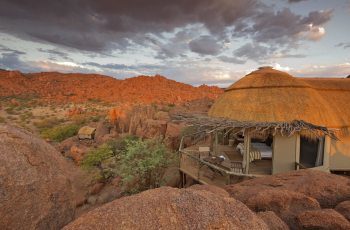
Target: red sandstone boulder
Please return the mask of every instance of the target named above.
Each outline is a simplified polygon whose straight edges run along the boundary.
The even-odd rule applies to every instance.
[[[141,139],[153,139],[157,134],[159,138],[161,135],[164,139],[166,132],[167,127],[167,123],[166,121],[158,120],[146,119],[142,124],[141,134],[140,135]]]
[[[118,106],[111,109],[110,112],[111,119],[113,122],[115,126],[116,131],[119,133],[129,133],[129,135],[136,135],[137,131],[141,129],[142,123],[144,121],[148,119],[153,119],[154,117],[155,111],[153,107],[149,105],[137,105],[131,106],[131,105],[127,103],[122,106]]]
[[[330,230],[334,229],[341,230],[346,230],[350,229],[350,223],[340,214],[334,210],[332,209],[322,209],[324,210],[311,211],[307,211],[299,214],[296,218],[297,225],[297,229],[304,230],[312,229],[323,230]]]
[[[65,167],[65,159],[52,146],[36,135],[24,129],[0,122],[0,152],[1,154],[0,167],[0,229],[60,229],[73,220],[74,216],[76,203],[75,196],[75,189]]]
[[[83,206],[83,205],[87,203],[87,198],[86,197],[82,197],[84,198],[77,199],[76,206],[77,207]]]
[[[169,110],[169,114],[179,113],[183,113],[187,112],[186,108],[182,105],[176,105]]]
[[[258,212],[257,215],[259,217],[265,222],[270,229],[271,230],[289,230],[289,229],[288,225],[279,218],[274,212],[270,211],[265,211],[267,212]]]
[[[98,125],[95,132],[94,139],[95,142],[101,144],[102,138],[106,135],[110,133],[109,128],[107,126],[103,125]]]
[[[66,117],[70,117],[74,115],[81,114],[85,114],[85,112],[82,108],[74,107],[73,109],[67,110],[66,115]]]
[[[273,211],[280,218],[293,230],[295,225],[294,217],[302,212],[307,211],[319,210],[320,206],[318,202],[313,198],[307,196],[301,193],[286,190],[276,191],[271,190],[269,191],[264,191],[252,197],[245,203],[251,210],[255,212],[268,211]]]
[[[76,136],[72,136],[74,137],[71,137],[61,142],[59,146],[58,145],[58,150],[62,152],[64,152],[70,150],[72,146],[79,143],[79,138]]]
[[[210,186],[198,188],[199,184],[187,189],[180,189],[165,187],[146,191],[139,194],[115,200],[83,215],[64,228],[64,230],[75,229],[176,229],[260,229],[269,229],[266,224],[244,205],[240,202],[233,199],[222,189]]]
[[[342,215],[349,221],[350,221],[350,201],[345,201],[339,204],[335,207],[335,211],[339,212]]]
[[[160,111],[156,113],[154,117],[155,121],[156,120],[170,121],[171,120],[167,112]]]
[[[333,208],[340,203],[347,200],[350,200],[350,180],[344,177],[332,174],[314,170],[299,170],[297,171],[292,171],[273,175],[266,177],[257,178],[237,184],[226,186],[224,188],[232,197],[245,203],[251,197],[257,196],[259,193],[272,190],[279,191],[286,190],[298,192],[310,197],[314,198],[318,201],[322,208]]]
[[[80,164],[78,163],[83,160],[83,157],[85,153],[89,151],[89,148],[86,147],[81,145],[73,145],[70,150],[70,154],[69,156],[73,159],[75,160],[76,164]]]
[[[104,185],[103,183],[97,183],[92,187],[91,192],[91,194],[94,195],[98,194],[102,189]]]
[[[143,126],[144,121],[148,120],[149,119],[154,119],[155,112],[154,108],[150,105],[134,105],[133,108],[133,112],[130,118],[130,123],[129,127],[130,127],[129,131],[129,135],[137,135],[137,130]]]
[[[178,151],[181,140],[181,139],[179,136],[179,135],[185,126],[185,124],[184,123],[176,124],[172,122],[168,122],[167,125],[165,136],[170,139],[168,139],[168,143],[171,148]]]

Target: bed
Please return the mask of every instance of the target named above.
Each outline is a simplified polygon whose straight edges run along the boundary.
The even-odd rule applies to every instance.
[[[267,159],[271,159],[272,157],[272,146],[268,146],[264,143],[251,143],[250,150],[250,162],[254,161],[255,160],[261,160],[262,158]],[[244,151],[244,145],[243,143],[239,143],[236,148],[237,148],[240,152],[243,157]]]

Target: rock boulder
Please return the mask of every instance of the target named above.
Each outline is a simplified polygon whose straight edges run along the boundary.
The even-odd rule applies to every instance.
[[[267,224],[270,229],[271,230],[289,230],[289,229],[288,225],[279,218],[274,212],[270,211],[265,211],[267,212],[259,212],[257,213],[258,217],[259,217]]]
[[[222,189],[212,186],[204,186],[196,185],[186,189],[180,189],[165,187],[146,191],[139,194],[115,200],[80,217],[64,228],[64,230],[75,229],[262,229],[269,229],[266,224],[244,205],[240,202],[233,199]]]
[[[286,190],[298,192],[310,197],[314,198],[318,201],[322,208],[333,208],[340,203],[344,201],[350,200],[350,180],[344,177],[324,172],[313,170],[300,170],[296,171],[291,171],[277,174],[266,177],[262,177],[246,181],[242,183],[226,186],[224,188],[232,197],[245,203],[251,197],[257,196],[259,193],[272,190],[279,191]]]
[[[335,207],[335,210],[341,214],[349,221],[350,221],[350,201],[345,201],[339,204]]]
[[[294,217],[302,212],[307,211],[319,210],[320,206],[318,202],[313,198],[307,196],[301,193],[286,190],[276,191],[270,190],[268,191],[264,191],[255,196],[251,197],[246,203],[249,208],[255,212],[268,211],[272,211],[281,219],[292,229],[295,225]]]
[[[72,181],[69,177],[65,167],[64,158],[50,145],[34,134],[24,129],[7,124],[0,124],[0,151],[1,155],[0,166],[0,229],[60,229],[73,220],[76,206],[75,191]]]
[[[141,139],[151,139],[155,137],[155,135],[158,135],[158,137],[162,136],[164,139],[166,132],[167,126],[167,122],[165,121],[160,120],[146,119],[142,124],[142,128],[140,136],[141,136]]]
[[[98,125],[95,132],[94,139],[95,142],[101,144],[100,142],[101,142],[104,136],[110,133],[109,128],[107,126],[103,125]]]
[[[340,214],[334,210],[332,209],[325,209],[321,210],[313,211],[308,211],[301,213],[296,217],[297,225],[297,229],[304,230],[310,229],[325,230],[337,229],[338,230],[346,230],[350,229],[350,223]]]

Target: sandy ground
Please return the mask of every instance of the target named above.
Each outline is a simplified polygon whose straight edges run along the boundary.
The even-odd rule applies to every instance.
[[[71,103],[60,105],[41,105],[43,106],[37,105],[36,106],[30,105],[29,107],[19,110],[19,105],[12,110],[17,114],[8,114],[5,110],[11,106],[3,106],[0,110],[0,118],[4,118],[6,122],[14,124],[15,123],[24,125],[33,131],[39,133],[37,129],[34,124],[35,122],[39,122],[43,120],[42,118],[47,119],[45,118],[56,117],[59,119],[64,118],[66,119],[67,110],[77,107],[84,109],[82,110],[87,110],[96,109],[101,111],[110,110],[111,107],[104,106],[100,104],[90,103],[76,103],[78,104]],[[27,113],[32,113],[32,117],[28,117],[23,122],[20,117]],[[70,122],[62,123],[60,124],[63,125]],[[1,100],[0,104],[2,104]]]

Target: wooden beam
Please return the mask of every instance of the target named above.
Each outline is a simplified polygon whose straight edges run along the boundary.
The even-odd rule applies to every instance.
[[[214,150],[213,144],[214,142],[214,137],[213,133],[210,133],[210,139],[211,137],[210,142],[210,151],[213,152]]]
[[[215,130],[215,144],[214,155],[217,156],[218,148],[218,132],[219,131]]]
[[[249,130],[246,130],[244,133],[244,149],[243,164],[245,164],[244,167],[244,172],[245,174],[249,174],[250,155],[250,142],[251,140]]]
[[[183,188],[183,172],[179,170],[179,178],[180,176],[179,188]]]

